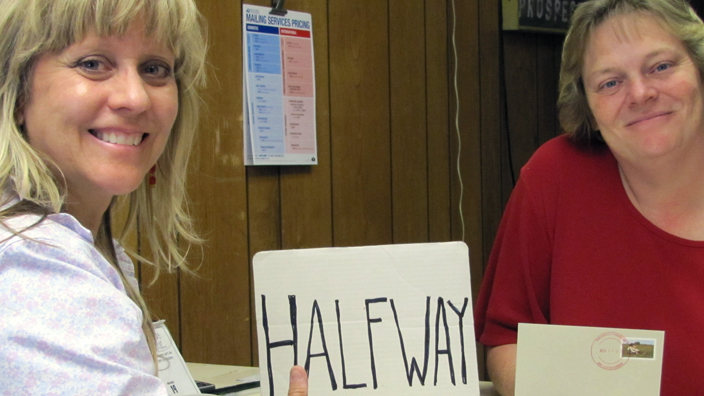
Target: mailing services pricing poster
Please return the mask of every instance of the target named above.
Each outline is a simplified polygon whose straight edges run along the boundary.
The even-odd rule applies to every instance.
[[[289,369],[295,364],[301,365],[309,372],[310,395],[459,396],[479,396],[479,387],[471,299],[468,247],[462,242],[290,250],[257,253],[253,261],[261,390],[261,396],[287,395]]]
[[[270,14],[271,8],[243,4],[244,92],[244,156],[246,165],[317,165],[315,90],[312,19],[310,14],[290,11],[284,16]]]

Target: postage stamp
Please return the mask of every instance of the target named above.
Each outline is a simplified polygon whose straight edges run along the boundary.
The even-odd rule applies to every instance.
[[[627,356],[628,358],[647,359],[655,359],[655,345],[656,341],[653,339],[643,339],[629,338],[627,343],[622,344],[622,356]]]

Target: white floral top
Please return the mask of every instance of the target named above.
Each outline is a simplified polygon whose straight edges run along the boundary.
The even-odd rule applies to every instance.
[[[167,395],[166,387],[154,374],[155,369],[143,331],[141,310],[127,295],[117,272],[93,245],[92,234],[70,215],[64,213],[50,215],[39,224],[16,236],[0,225],[0,395]],[[116,244],[119,263],[129,281],[135,285],[134,266],[122,247]],[[22,215],[5,222],[18,232],[35,223],[40,217],[33,215]]]

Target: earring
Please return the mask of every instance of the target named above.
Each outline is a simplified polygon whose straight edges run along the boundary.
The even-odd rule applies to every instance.
[[[150,187],[154,187],[155,186],[157,181],[156,176],[156,169],[157,165],[155,164],[149,171],[149,176],[148,180]]]

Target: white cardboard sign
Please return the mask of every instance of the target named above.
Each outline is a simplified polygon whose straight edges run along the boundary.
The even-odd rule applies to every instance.
[[[295,364],[304,366],[309,374],[310,393],[316,395],[479,395],[469,270],[468,247],[462,242],[435,243],[259,252],[253,259],[261,388],[263,396],[287,395],[289,369]]]

